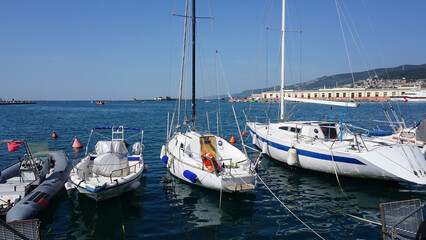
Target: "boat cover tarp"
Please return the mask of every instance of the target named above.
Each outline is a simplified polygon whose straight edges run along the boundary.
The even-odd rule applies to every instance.
[[[96,151],[98,155],[94,160],[93,165],[93,172],[99,175],[106,176],[111,176],[115,177],[126,176],[129,174],[129,166],[127,158],[128,151],[123,141],[99,141],[96,145]]]
[[[426,118],[424,118],[419,124],[417,127],[416,134],[416,139],[417,141],[421,141],[426,142]]]
[[[119,154],[124,155],[128,154],[128,151],[123,141],[98,141],[95,147],[95,148],[97,155],[101,155],[105,153],[115,153]]]

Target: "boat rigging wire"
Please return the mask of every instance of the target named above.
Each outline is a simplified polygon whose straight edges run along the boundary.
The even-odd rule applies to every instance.
[[[377,34],[375,33],[373,25],[369,14],[368,13],[366,5],[364,0],[362,0],[363,5],[370,27],[371,31],[376,43],[376,48],[378,49],[380,57],[382,61],[383,66],[387,66],[387,65],[384,60],[380,45],[378,43]],[[388,79],[391,79],[390,78],[387,67],[384,67],[386,74]]]
[[[255,84],[257,76],[257,72],[259,64],[260,54],[261,47],[262,41],[263,31],[265,24],[265,19],[267,14],[267,10],[268,2],[267,0],[265,2],[264,12],[262,20],[260,35],[260,36],[257,53],[256,63],[254,73],[253,83],[252,88],[252,95],[254,94]],[[252,102],[250,102],[249,107],[249,113],[250,115],[250,111],[252,103]]]
[[[312,232],[316,235],[321,239],[326,239],[323,237],[318,233],[310,227],[302,220],[289,209],[284,203],[284,202],[279,199],[275,194],[267,185],[259,175],[257,173],[257,176],[262,183],[265,187],[274,197],[285,209],[289,212],[300,222]]]
[[[355,81],[352,67],[351,60],[349,54],[348,48],[345,36],[342,21],[341,16],[341,12],[342,10],[337,0],[335,0],[336,9],[338,14],[339,22],[341,30],[342,36],[344,43],[346,53],[348,62],[350,69],[351,74],[354,86],[355,86]]]

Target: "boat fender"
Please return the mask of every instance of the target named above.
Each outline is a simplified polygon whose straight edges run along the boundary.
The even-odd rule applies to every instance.
[[[135,142],[132,146],[132,153],[135,155],[140,155],[142,152],[144,147],[142,146],[144,145],[139,142]]]
[[[165,154],[162,158],[163,163],[167,165],[168,161],[168,156],[166,155]]]
[[[257,135],[254,133],[253,132],[252,139],[252,144],[255,145],[256,145]]]
[[[262,142],[262,153],[265,154],[267,153],[267,150],[268,146],[266,141]]]
[[[287,163],[288,165],[293,166],[298,162],[298,155],[297,150],[293,147],[292,147],[288,150]]]
[[[188,170],[185,170],[183,173],[184,177],[185,177],[193,183],[195,183],[197,180],[197,175],[194,173]]]
[[[160,158],[163,158],[164,155],[166,155],[165,146],[164,144],[161,149]]]
[[[143,172],[146,172],[148,170],[148,166],[145,162]]]
[[[138,188],[139,188],[140,184],[140,181],[137,181],[133,182],[133,183],[129,185],[129,189],[134,190]]]

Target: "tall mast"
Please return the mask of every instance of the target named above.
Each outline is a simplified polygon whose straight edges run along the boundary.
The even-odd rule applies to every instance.
[[[282,3],[282,25],[281,50],[281,80],[280,99],[280,112],[281,110],[280,118],[281,122],[283,122],[285,118],[285,113],[284,94],[284,76],[285,52],[285,0],[283,0]]]
[[[193,128],[195,131],[195,120],[196,114],[195,109],[196,105],[195,98],[195,61],[196,56],[195,51],[196,47],[195,46],[196,36],[195,32],[196,28],[195,29],[196,22],[195,0],[192,0],[192,114]]]

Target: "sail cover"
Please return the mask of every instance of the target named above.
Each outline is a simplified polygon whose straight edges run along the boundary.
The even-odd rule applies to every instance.
[[[96,145],[96,151],[98,155],[94,160],[93,165],[93,172],[99,175],[110,177],[109,176],[115,177],[126,176],[130,173],[129,172],[127,156],[128,151],[123,141],[99,141]]]

